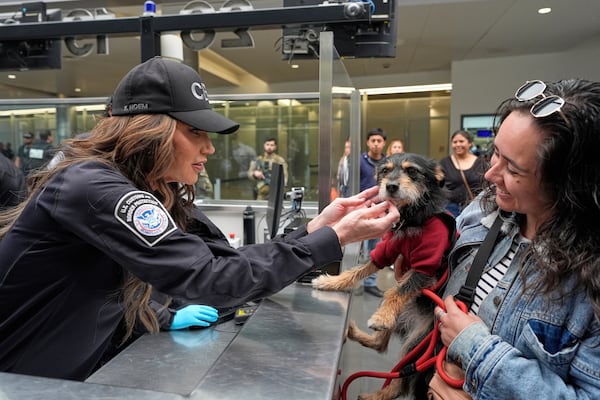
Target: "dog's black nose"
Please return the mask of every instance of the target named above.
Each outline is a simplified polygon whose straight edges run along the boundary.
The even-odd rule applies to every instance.
[[[391,194],[395,193],[398,191],[399,187],[400,186],[396,183],[387,183],[386,186],[386,191]]]

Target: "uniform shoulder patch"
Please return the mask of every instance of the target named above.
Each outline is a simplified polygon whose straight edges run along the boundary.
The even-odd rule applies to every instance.
[[[152,247],[177,228],[170,215],[164,207],[152,194],[142,191],[131,191],[122,196],[117,203],[114,212],[115,218],[126,227],[145,243]]]

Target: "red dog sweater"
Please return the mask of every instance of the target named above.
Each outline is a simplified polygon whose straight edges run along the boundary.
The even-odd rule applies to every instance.
[[[449,228],[440,216],[434,216],[426,221],[422,229],[421,233],[414,236],[395,237],[395,232],[391,231],[387,233],[370,254],[371,261],[380,269],[386,266],[393,265],[398,255],[402,254],[404,259],[401,268],[395,267],[395,276],[397,280],[406,272],[411,268],[429,276],[434,276],[437,270],[441,267],[444,256],[452,244],[450,239]]]

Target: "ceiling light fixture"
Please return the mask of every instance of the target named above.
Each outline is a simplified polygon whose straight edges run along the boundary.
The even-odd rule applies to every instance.
[[[337,94],[350,94],[356,90],[356,88],[352,87],[345,87],[333,86],[332,89],[332,93]]]
[[[549,7],[545,7],[538,9],[538,13],[541,14],[546,14],[551,13],[552,9]]]
[[[103,104],[99,104],[101,105],[88,105],[76,106],[75,109],[78,112],[100,111],[104,111],[107,107]]]
[[[452,83],[443,83],[441,84],[419,85],[409,86],[391,87],[371,88],[359,89],[361,95],[376,95],[385,94],[408,93],[420,92],[441,91],[452,91]]]
[[[292,69],[299,69],[299,65],[297,64],[292,64],[290,65]]]
[[[16,75],[12,74],[8,74],[8,79],[16,79]]]
[[[38,108],[36,109],[24,109],[6,110],[0,111],[0,117],[9,116],[29,115],[42,114],[56,114],[56,108]]]

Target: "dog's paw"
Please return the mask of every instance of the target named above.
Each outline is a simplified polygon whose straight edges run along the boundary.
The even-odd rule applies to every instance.
[[[369,393],[362,393],[357,396],[358,400],[391,400],[384,396],[378,391],[379,392]]]
[[[338,281],[337,276],[332,276],[324,274],[316,278],[311,281],[313,288],[321,290],[335,291],[338,290],[345,290],[340,285]]]
[[[352,339],[350,340],[354,340],[357,329],[358,329],[354,320],[350,320],[348,324],[346,335],[346,337]]]
[[[393,318],[386,318],[382,315],[375,313],[371,317],[367,322],[367,326],[371,329],[377,331],[381,331],[388,330],[393,328],[395,322]]]

